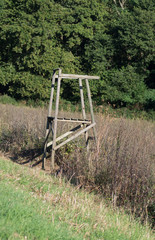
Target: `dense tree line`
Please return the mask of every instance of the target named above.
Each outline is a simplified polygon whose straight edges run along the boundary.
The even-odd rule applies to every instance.
[[[60,0],[0,0],[0,94],[8,94],[18,99],[38,99],[45,100],[49,99],[49,94],[53,69],[60,67],[67,73],[95,74],[100,76],[100,80],[91,84],[92,92],[94,99],[98,104],[109,103],[117,107],[122,106],[144,108],[152,108],[155,104],[155,74],[154,65],[155,37],[154,32],[155,26],[155,0]],[[71,101],[78,101],[78,83],[76,86],[75,81],[65,80],[62,85],[62,97]]]

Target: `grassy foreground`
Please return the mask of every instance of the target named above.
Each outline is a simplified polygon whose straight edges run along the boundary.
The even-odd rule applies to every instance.
[[[0,214],[0,239],[55,239],[89,239],[126,240],[131,239],[133,240],[154,239],[154,235],[149,228],[143,226],[131,217],[117,210],[113,210],[108,206],[97,196],[90,194],[71,186],[69,183],[65,183],[61,178],[59,179],[47,175],[38,169],[30,169],[26,167],[22,167],[2,157],[0,159]]]

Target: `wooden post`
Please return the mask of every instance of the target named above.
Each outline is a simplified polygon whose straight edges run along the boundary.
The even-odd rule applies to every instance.
[[[55,78],[56,72],[54,71],[52,79],[52,83],[51,90],[50,100],[48,112],[48,117],[51,117],[52,112],[52,108],[53,100],[54,92]]]
[[[92,102],[90,89],[88,79],[86,79],[86,85],[87,89],[88,97],[90,108],[91,115],[92,123],[95,123],[94,115]],[[97,142],[96,131],[96,129],[94,125],[93,130],[96,143]]]
[[[59,103],[60,91],[61,79],[60,74],[61,76],[61,69],[59,69],[58,81],[57,88],[56,104],[55,115],[54,123],[53,138],[52,150],[51,159],[51,169],[54,170],[54,161],[55,151],[56,141],[57,125],[58,112],[59,108]]]
[[[80,92],[81,100],[82,114],[85,121],[86,119],[85,104],[84,103],[84,96],[83,92],[82,79],[79,78],[79,82]],[[89,152],[89,140],[88,131],[86,131],[85,134],[85,138],[86,142],[87,152]],[[84,124],[85,127],[88,125]]]
[[[51,129],[52,131],[52,127],[51,122],[49,125],[48,117],[51,117],[52,112],[52,108],[53,100],[54,92],[55,78],[56,72],[54,71],[52,78],[52,82],[51,91],[50,100],[48,112],[47,122],[46,129],[45,140],[44,147],[44,151],[42,165],[42,169],[45,169],[46,165],[45,167],[46,163],[46,155],[47,143],[48,137],[50,133]]]
[[[94,115],[92,102],[90,89],[88,79],[86,79],[86,85],[88,97],[90,109],[92,123],[95,123]],[[90,153],[88,157],[89,165],[89,170],[91,173],[92,167],[92,161]],[[95,141],[97,144],[96,129],[94,124],[93,129]]]

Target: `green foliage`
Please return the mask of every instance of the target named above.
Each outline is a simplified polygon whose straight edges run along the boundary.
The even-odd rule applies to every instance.
[[[7,95],[3,95],[1,96],[0,97],[0,103],[5,104],[7,104],[18,105],[18,102],[13,98]]]
[[[101,93],[103,100],[108,101],[111,103],[115,104],[117,106],[128,106],[137,104],[141,104],[145,103],[144,92],[145,94],[146,88],[146,87],[143,80],[143,77],[136,73],[136,72],[133,67],[129,66],[127,68],[123,67],[119,70],[115,70],[113,69],[107,73],[109,74],[107,75],[103,76],[103,80],[101,83],[102,88],[101,89]]]
[[[39,100],[43,101],[49,99],[50,81],[53,69],[60,67],[64,72],[73,73],[77,72],[83,74],[97,74],[101,77],[100,81],[91,82],[91,88],[93,97],[96,102],[101,104],[103,99],[108,103],[119,105],[135,106],[136,103],[143,108],[152,108],[153,102],[150,89],[154,89],[154,56],[155,36],[154,32],[155,26],[155,4],[153,0],[116,1],[110,0],[103,1],[97,0],[34,0],[23,1],[15,0],[3,0],[0,4],[0,43],[1,47],[0,52],[0,94],[8,94],[18,99],[30,99],[33,101]],[[79,102],[79,88],[75,81],[70,81],[66,79],[63,83],[61,93],[63,98],[70,101],[75,102]]]
[[[152,89],[148,90],[145,92],[146,104],[146,109],[150,109],[155,110],[155,89]]]
[[[65,62],[70,58],[70,63],[69,65],[72,69],[71,62],[75,60],[72,55],[68,53],[66,54],[59,44],[56,35],[60,30],[58,23],[58,18],[55,13],[57,8],[59,12],[62,9],[52,2],[47,0],[41,1],[37,0],[33,1],[31,0],[29,1],[7,1],[1,17],[1,43],[3,47],[1,53],[2,57],[2,61],[9,62],[15,65],[17,71],[27,71],[31,73],[44,76],[49,77],[53,70],[53,68],[57,68],[59,66],[64,66]]]
[[[139,1],[126,1],[124,7],[119,6],[119,3],[124,1],[120,1],[116,4],[118,8],[113,8],[114,2],[110,4],[109,14],[107,18],[108,20],[105,30],[101,29],[95,34],[93,39],[90,43],[86,45],[85,59],[88,67],[92,72],[101,76],[100,82],[94,86],[97,88],[95,99],[101,104],[103,100],[117,106],[134,106],[138,104],[141,108],[147,105],[148,107],[152,106],[147,102],[151,100],[145,95],[149,94],[149,88],[147,92],[147,87],[154,88],[153,80],[154,76],[154,57],[153,53],[155,40],[154,35],[154,29],[155,21],[154,8],[148,6],[153,6],[153,2],[143,1],[142,7]],[[148,10],[143,6],[147,4]]]
[[[143,71],[146,76],[147,72],[147,68],[150,62],[153,61],[154,41],[155,41],[154,34],[154,30],[155,18],[153,10],[144,10],[139,8],[135,8],[132,12],[126,11],[122,11],[118,17],[118,20],[116,21],[113,20],[111,23],[111,27],[110,31],[113,38],[113,44],[115,49],[114,60],[115,64],[119,67],[121,66],[125,66],[129,64],[137,67],[138,72]]]
[[[64,50],[59,42],[59,38],[55,36],[60,32],[60,28],[58,22],[59,21],[58,16],[54,13],[61,12],[61,7],[48,0],[42,1],[37,0],[33,1],[29,1],[5,1],[5,2],[0,19],[0,42],[2,47],[0,53],[1,57],[0,84],[2,87],[2,92],[7,92],[11,95],[20,98],[45,99],[49,97],[50,82],[49,79],[51,76],[54,68],[61,67],[68,71],[70,71],[76,67],[76,61],[72,53]]]

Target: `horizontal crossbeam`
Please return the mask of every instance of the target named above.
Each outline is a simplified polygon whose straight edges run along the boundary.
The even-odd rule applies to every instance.
[[[61,74],[59,75],[55,75],[55,78],[58,78],[59,77],[63,79],[90,79],[99,80],[99,77],[97,76],[93,76],[83,75],[69,74]]]
[[[91,120],[84,119],[86,120],[81,119],[67,118],[57,118],[57,121],[70,122],[82,123],[89,124],[91,123]],[[48,117],[49,122],[50,121],[54,121],[56,119],[53,117]]]

